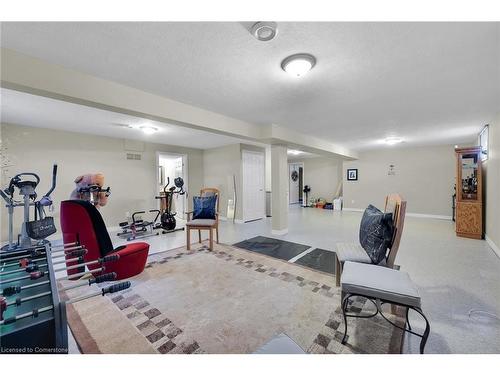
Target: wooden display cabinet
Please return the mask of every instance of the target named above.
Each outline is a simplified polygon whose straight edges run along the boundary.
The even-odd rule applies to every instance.
[[[483,208],[481,151],[480,147],[470,147],[468,148],[459,148],[455,149],[456,155],[457,168],[456,181],[457,192],[456,201],[456,232],[457,236],[477,239],[483,239]]]

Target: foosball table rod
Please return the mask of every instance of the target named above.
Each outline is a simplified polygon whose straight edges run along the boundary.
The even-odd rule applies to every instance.
[[[69,290],[77,288],[84,286],[89,286],[93,284],[98,284],[104,282],[110,281],[114,281],[116,279],[117,275],[115,272],[111,272],[106,274],[100,275],[92,279],[85,280],[59,289],[60,292]]]
[[[70,248],[55,252],[55,253],[64,252],[61,256],[65,256],[68,255],[73,254],[73,252],[81,250],[85,250],[86,252],[86,248],[82,246],[71,248]],[[30,257],[32,259],[37,258],[41,258],[43,259],[47,257],[46,253],[42,251],[31,252]],[[18,256],[9,258],[8,260],[11,261],[16,261],[24,259],[28,259],[26,254]],[[15,262],[8,262],[10,263],[6,263],[2,264],[2,267],[8,267],[15,266],[19,263]]]
[[[3,319],[3,314],[6,309],[10,306],[14,305],[19,306],[23,303],[29,301],[51,295],[52,291],[48,291],[21,298],[17,298],[9,302],[6,302],[6,297],[0,296],[0,320]],[[112,281],[116,279],[117,274],[113,272],[114,273],[110,273],[98,276],[96,278],[88,280],[66,288],[59,290],[62,291],[77,288],[86,285],[90,286],[95,283],[100,283],[108,281]]]
[[[13,279],[3,280],[0,279],[0,285],[16,281],[24,280],[28,279],[35,280],[45,276],[49,274],[47,271],[35,271],[26,276],[14,278]],[[65,279],[69,280],[83,276],[89,274],[87,273],[92,273],[101,272],[105,270],[104,266],[101,267],[93,270],[85,271],[64,277],[56,279],[57,280],[61,280]]]
[[[19,293],[24,290],[33,288],[45,285],[50,283],[49,279],[48,281],[44,281],[27,285],[25,286],[12,286],[4,288],[1,293],[4,296],[8,296]]]
[[[9,268],[17,266],[18,267],[22,268],[26,268],[29,264],[46,259],[45,254],[44,254],[43,258],[35,258],[37,259],[22,257],[16,257],[16,259],[22,258],[17,262],[14,262],[6,264],[1,265],[2,270],[5,268]],[[87,254],[88,250],[84,248],[78,250],[74,250],[66,254],[64,254],[57,256],[52,257],[52,260],[63,258],[68,256],[75,257],[83,256]]]
[[[33,272],[39,270],[39,268],[43,268],[48,267],[48,263],[39,264],[34,261],[32,261],[24,265],[22,265],[20,269],[8,271],[0,273],[0,276],[3,276],[16,273],[23,272],[29,272],[27,273]],[[78,257],[74,258],[71,258],[59,261],[53,263],[53,265],[60,264],[68,262],[80,262],[84,260],[83,257]],[[83,265],[83,263],[80,264]]]
[[[117,254],[113,254],[92,261],[75,264],[76,265],[67,266],[54,270],[54,272],[65,271],[79,268],[83,266],[91,265],[96,264],[102,264],[119,260],[120,256]],[[25,268],[0,273],[0,277],[20,272],[26,272],[31,273],[37,271],[41,268],[48,268],[48,263],[40,264],[33,263]],[[67,259],[52,263],[53,265],[60,264],[68,262],[74,262],[83,261],[83,257],[78,257],[76,258]]]
[[[105,263],[118,261],[120,258],[119,254],[111,254],[113,255],[108,255],[101,258],[99,258],[95,260],[82,263],[70,266],[63,267],[58,269],[54,269],[54,272],[57,272],[67,270],[71,270],[79,268],[83,266],[98,264],[103,264]]]
[[[28,247],[14,251],[10,251],[2,250],[0,252],[0,257],[9,256],[11,255],[34,251],[45,250],[46,248],[45,246],[41,245],[34,245],[36,246]],[[56,251],[60,251],[59,249],[63,248],[68,248],[78,246],[80,246],[78,242],[74,242],[70,243],[61,245],[50,245],[49,247],[52,251],[52,252]]]
[[[72,299],[66,301],[65,300],[66,304],[74,303],[98,296],[102,295],[102,296],[124,290],[129,288],[131,285],[130,281],[126,281],[120,283],[109,286],[101,289],[100,291],[82,296],[76,297]],[[4,325],[12,323],[24,318],[33,317],[33,318],[38,317],[39,314],[45,312],[52,310],[54,307],[53,305],[49,305],[38,309],[34,309],[33,311],[14,316],[6,319],[0,320],[0,325]]]

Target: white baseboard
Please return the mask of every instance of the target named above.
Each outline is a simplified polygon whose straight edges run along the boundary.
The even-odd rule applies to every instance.
[[[342,210],[342,211],[353,212],[364,212],[364,209],[352,208],[343,207]]]
[[[491,238],[490,238],[486,235],[485,234],[485,239],[488,244],[491,248],[496,254],[500,259],[500,248],[493,242]]]
[[[413,213],[407,212],[405,216],[409,217],[422,218],[427,218],[443,220],[452,220],[452,216],[441,215],[425,214],[417,213]],[[354,212],[364,212],[364,209],[352,208],[343,208],[343,211]]]
[[[227,221],[228,220],[227,217],[223,216],[220,216],[218,217],[220,221]]]
[[[237,224],[244,224],[245,222],[243,220],[239,219],[235,219],[234,222]]]
[[[443,220],[452,220],[452,216],[440,215],[427,214],[413,213],[406,213],[406,216],[410,217],[423,218],[429,218]]]
[[[284,228],[286,229],[278,230],[274,230],[274,229],[270,232],[274,235],[284,235],[288,233],[288,228]]]

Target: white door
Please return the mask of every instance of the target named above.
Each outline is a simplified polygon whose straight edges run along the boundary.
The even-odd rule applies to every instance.
[[[247,151],[243,151],[242,156],[242,172],[243,176],[242,180],[243,210],[243,220],[246,221],[261,219],[265,217],[265,160],[264,153]]]
[[[294,204],[299,203],[299,169],[300,165],[298,164],[289,164],[289,202],[290,204]]]

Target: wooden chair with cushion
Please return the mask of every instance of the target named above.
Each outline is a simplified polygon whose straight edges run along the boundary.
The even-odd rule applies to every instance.
[[[186,231],[186,241],[187,250],[190,250],[191,246],[190,235],[190,230],[198,230],[198,235],[199,243],[201,243],[201,230],[209,230],[209,246],[210,250],[213,250],[213,233],[215,230],[216,236],[216,243],[219,243],[219,234],[218,230],[219,218],[219,205],[220,191],[215,188],[204,188],[200,190],[200,196],[204,197],[216,195],[216,206],[215,219],[192,219],[193,211],[186,212],[187,216]]]
[[[396,268],[395,263],[396,254],[399,248],[401,238],[403,229],[406,209],[406,202],[400,194],[391,194],[386,197],[384,212],[392,212],[394,227],[393,239],[385,258],[379,265],[391,268]],[[343,265],[347,261],[370,264],[371,260],[367,253],[359,243],[338,243],[336,249],[336,285],[340,287],[340,281]]]

